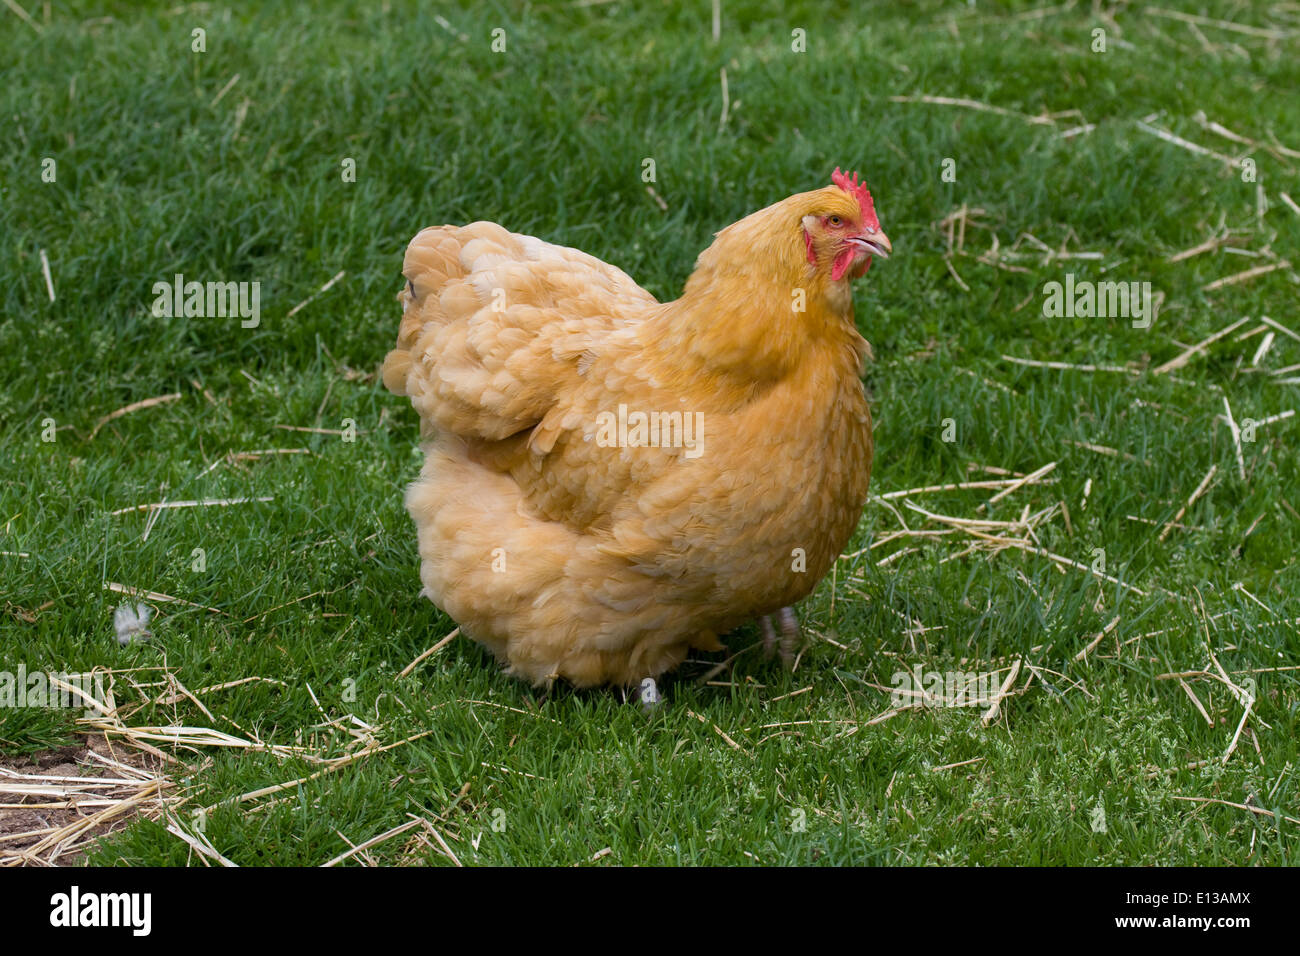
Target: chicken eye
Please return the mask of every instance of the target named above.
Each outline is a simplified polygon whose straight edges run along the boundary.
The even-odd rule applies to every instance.
[[[842,226],[843,222],[842,218],[836,215],[829,216],[828,223],[833,227],[837,227]]]

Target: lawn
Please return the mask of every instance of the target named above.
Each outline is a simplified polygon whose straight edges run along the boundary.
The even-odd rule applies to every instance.
[[[98,673],[97,709],[0,707],[0,765],[31,775],[36,762],[104,731],[120,768],[90,757],[83,772],[121,779],[90,829],[0,842],[0,859],[108,864],[324,864],[379,836],[340,864],[1295,864],[1300,851],[1299,339],[1300,11],[1295,4],[799,3],[724,3],[716,40],[708,3],[342,4],[36,4],[0,8],[4,139],[0,151],[0,671]],[[402,249],[421,226],[487,219],[612,261],[660,298],[674,298],[716,230],[787,195],[825,185],[836,165],[862,172],[896,252],[854,287],[859,327],[875,348],[865,381],[877,426],[873,498],[845,555],[800,611],[808,642],[793,673],[762,657],[751,625],[662,683],[668,704],[649,716],[615,690],[536,689],[504,677],[484,650],[458,637],[403,673],[456,625],[419,594],[418,553],[401,494],[420,466],[417,416],[376,377],[397,332]],[[176,277],[260,284],[260,313],[253,319],[155,315],[155,287]],[[1154,316],[1055,314],[1049,283],[1149,282]],[[137,599],[154,609],[150,640],[118,644],[113,610]],[[974,701],[955,707],[953,675],[976,675]]]

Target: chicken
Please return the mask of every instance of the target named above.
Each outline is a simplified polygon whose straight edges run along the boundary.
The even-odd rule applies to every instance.
[[[865,186],[836,169],[830,186],[786,198],[723,229],[701,255],[680,299],[661,304],[619,269],[584,253],[486,223],[424,228],[405,253],[400,332],[381,373],[388,390],[409,397],[420,419],[426,463],[405,497],[418,532],[423,592],[516,675],[538,685],[560,678],[580,687],[608,684],[635,687],[678,666],[692,650],[722,650],[718,637],[757,616],[770,649],[777,640],[767,615],[779,615],[783,657],[793,652],[799,629],[791,606],[812,592],[856,529],[866,499],[872,462],[872,425],[860,375],[871,348],[856,328],[850,282],[892,251]]]

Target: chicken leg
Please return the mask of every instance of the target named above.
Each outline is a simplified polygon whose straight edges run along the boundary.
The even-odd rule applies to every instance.
[[[781,633],[778,644],[777,634],[772,622],[772,615],[765,615],[760,620],[763,637],[764,656],[771,657],[778,648],[782,661],[788,667],[792,667],[801,639],[801,632],[796,615],[792,607],[783,607],[777,614]]]

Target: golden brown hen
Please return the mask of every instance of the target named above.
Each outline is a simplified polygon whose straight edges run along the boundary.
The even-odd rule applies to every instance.
[[[776,640],[768,615],[780,612],[785,657],[798,631],[790,606],[810,593],[852,535],[866,499],[872,460],[871,420],[860,377],[869,346],[856,329],[849,281],[891,251],[865,187],[836,170],[830,186],[790,197],[728,226],[702,254],[679,300],[661,304],[622,271],[583,252],[518,235],[490,222],[426,228],[408,244],[399,341],[384,361],[383,382],[396,394],[409,396],[419,416],[427,461],[405,499],[417,526],[424,593],[520,677],[538,683],[559,677],[579,686],[636,684],[677,667],[691,649],[720,650],[717,636],[760,616],[769,646]]]

